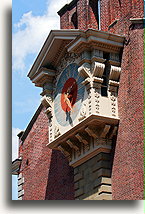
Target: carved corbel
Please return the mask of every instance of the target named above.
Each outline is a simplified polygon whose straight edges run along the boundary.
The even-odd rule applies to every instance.
[[[71,160],[71,153],[69,152],[60,145],[56,148],[63,153],[65,157],[67,157],[70,162]]]
[[[100,88],[103,81],[103,79],[101,78],[103,74],[105,66],[103,63],[95,62],[92,64],[92,66],[88,63],[84,63],[78,70],[81,76],[82,76],[86,79],[81,83],[87,86],[87,90],[89,90],[91,88]]]
[[[115,81],[109,80],[109,89],[108,87],[109,91],[117,93],[117,90],[119,86],[119,82]]]
[[[45,111],[46,114],[52,116],[52,108],[50,107],[48,107]]]
[[[78,142],[83,143],[86,148],[89,149],[89,145],[88,141],[83,137],[85,136],[83,136],[79,133],[78,133],[74,136],[80,141]]]
[[[69,140],[66,141],[66,142],[70,147],[76,151],[79,156],[80,154],[80,148],[73,142],[69,139]]]
[[[101,78],[104,72],[105,64],[97,62],[94,62],[92,65],[92,73],[94,77],[97,77]]]
[[[45,113],[50,116],[49,117],[50,119],[52,116],[52,98],[45,95],[41,98],[41,102],[42,104],[46,109]]]
[[[97,138],[98,136],[97,130],[93,129],[94,128],[87,127],[86,129],[85,127],[85,131],[89,134],[88,135],[94,138]]]
[[[89,63],[85,63],[80,67],[78,69],[79,75],[85,78],[91,77],[91,65]]]
[[[89,89],[91,87],[93,87],[93,80],[94,80],[92,76],[91,76],[87,78],[81,83],[84,85],[89,85]]]
[[[100,89],[101,87],[102,82],[103,84],[103,79],[98,77],[93,77],[93,87],[97,89]]]
[[[42,97],[41,100],[42,105],[46,107],[46,108],[51,107],[52,107],[52,98],[45,95],[45,96]]]
[[[111,68],[109,78],[109,91],[117,93],[117,92],[119,85],[119,81],[121,70],[121,68],[116,66],[112,66],[111,64]]]
[[[102,138],[106,138],[106,137],[109,132],[111,126],[109,125],[105,125],[101,131],[100,137]]]
[[[100,88],[103,81],[103,79],[101,78],[91,76],[91,77],[86,78],[82,83],[83,84],[87,87],[87,91],[88,90],[91,88]]]
[[[114,126],[111,130],[108,137],[110,139],[112,139],[113,136],[117,135],[117,133],[118,127],[116,126]]]
[[[115,81],[119,81],[121,70],[121,68],[116,66],[112,66],[111,64],[110,76],[109,74],[109,79]]]

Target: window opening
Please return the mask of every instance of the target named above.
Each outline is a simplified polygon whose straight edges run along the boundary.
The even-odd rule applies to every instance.
[[[77,12],[74,12],[71,18],[71,21],[75,29],[78,29],[78,23]]]
[[[97,21],[99,31],[101,29],[100,24],[100,0],[95,1],[97,0],[90,0],[89,3],[90,7],[91,7],[93,12],[95,16],[96,21]]]
[[[101,88],[101,94],[102,96],[106,96],[107,98],[108,94],[108,85],[109,79],[110,69],[110,65],[109,61],[110,57],[110,53],[108,53],[104,52],[103,54],[103,58],[106,59],[105,63],[105,67],[104,72],[102,78],[103,78],[103,82]]]

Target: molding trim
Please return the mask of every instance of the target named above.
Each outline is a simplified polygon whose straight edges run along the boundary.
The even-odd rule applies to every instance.
[[[12,175],[18,175],[20,166],[22,161],[22,158],[17,158],[19,159],[14,159],[16,160],[12,161]]]
[[[24,182],[24,178],[21,172],[18,176],[18,200],[22,200],[24,195],[24,191],[23,186]]]
[[[108,27],[108,31],[109,30],[113,27],[114,27],[115,23],[116,25],[119,20],[120,19],[118,19],[114,20]]]
[[[131,23],[134,24],[143,24],[145,20],[145,18],[130,18]]]
[[[103,50],[111,51],[112,52],[119,52],[120,50],[120,48],[122,48],[124,44],[124,41],[125,37],[110,33],[96,30],[90,29],[87,30],[81,33],[79,37],[76,37],[76,39],[72,40],[68,46],[68,52],[71,52],[80,53],[85,50],[91,49],[92,47],[96,49]]]
[[[67,41],[68,44],[71,40],[72,40],[76,38],[76,36],[78,36],[82,30],[74,29],[70,29],[72,30],[51,30],[51,31],[46,40],[35,61],[28,74],[28,77],[32,80],[33,80],[33,76],[38,72],[41,67],[45,66],[45,64],[51,64],[52,62],[52,61],[59,50],[60,47],[62,42]],[[65,49],[65,45],[63,48]]]
[[[91,116],[85,119],[66,133],[59,136],[52,142],[50,142],[47,146],[52,149],[59,150],[67,157],[69,161],[69,165],[75,167],[79,165],[101,152],[109,153],[111,150],[112,139],[117,133],[117,128],[119,121],[119,119],[109,118],[104,118],[101,116],[95,115],[91,115]]]

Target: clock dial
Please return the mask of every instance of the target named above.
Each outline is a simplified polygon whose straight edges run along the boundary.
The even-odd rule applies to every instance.
[[[84,95],[84,91],[85,89],[83,85],[81,84],[84,79],[78,74],[78,65],[74,63],[69,65],[64,69],[64,70],[60,76],[56,86],[56,90],[54,96],[54,111],[56,119],[59,124],[63,126],[67,126],[69,125],[73,126],[73,122],[77,116],[81,107],[82,102]]]

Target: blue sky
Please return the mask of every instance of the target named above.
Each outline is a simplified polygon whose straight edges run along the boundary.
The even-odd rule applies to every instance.
[[[12,9],[12,159],[17,158],[18,147],[18,143],[17,134],[23,129],[24,131],[40,103],[40,98],[41,88],[36,88],[27,76],[30,69],[43,44],[51,29],[59,29],[59,17],[56,12],[64,5],[70,2],[69,0],[31,0],[13,0]],[[15,200],[17,199],[17,177],[13,175],[12,184],[12,199]]]

